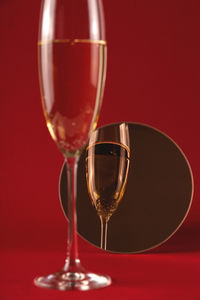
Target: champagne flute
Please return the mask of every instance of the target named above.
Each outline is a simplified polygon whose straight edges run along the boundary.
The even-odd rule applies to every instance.
[[[107,250],[107,228],[108,222],[113,214],[116,210],[123,196],[126,186],[129,167],[130,147],[128,124],[123,123],[118,125],[103,127],[93,132],[89,141],[86,153],[86,175],[88,191],[92,202],[97,211],[98,216],[100,217],[101,227],[101,248]]]
[[[101,0],[43,0],[41,15],[38,48],[39,70],[42,104],[47,126],[51,136],[64,156],[67,166],[69,223],[67,259],[64,266],[60,271],[49,275],[36,278],[34,282],[37,286],[62,290],[76,289],[79,290],[87,290],[97,288],[104,287],[110,284],[111,280],[109,276],[96,274],[86,271],[82,266],[79,259],[77,241],[76,206],[76,188],[77,166],[81,151],[85,145],[91,132],[95,129],[102,100],[102,96],[104,88],[106,64],[106,47],[103,10]]]

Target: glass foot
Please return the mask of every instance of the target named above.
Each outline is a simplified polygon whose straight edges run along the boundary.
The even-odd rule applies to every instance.
[[[69,272],[61,271],[49,275],[35,278],[34,281],[35,285],[39,287],[55,289],[60,290],[80,290],[84,291],[92,289],[102,288],[110,285],[111,283],[111,279],[109,276],[105,275],[96,274],[89,272],[83,271],[85,272]]]

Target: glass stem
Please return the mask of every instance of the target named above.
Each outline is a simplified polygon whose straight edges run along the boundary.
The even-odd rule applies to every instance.
[[[107,223],[108,223],[104,218],[100,217],[101,225],[101,248],[105,250],[107,249],[107,226],[108,228]]]
[[[68,236],[67,255],[66,262],[64,267],[64,271],[71,272],[77,272],[81,270],[80,261],[78,255],[77,229],[76,203],[77,185],[77,165],[79,158],[80,157],[67,157],[65,159],[67,167],[67,179],[68,201],[68,218],[69,222],[68,231]]]

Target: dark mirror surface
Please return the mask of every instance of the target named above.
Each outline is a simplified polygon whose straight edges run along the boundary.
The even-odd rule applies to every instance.
[[[154,128],[142,124],[128,123],[130,139],[130,162],[126,189],[123,197],[117,209],[111,217],[108,224],[108,231],[107,250],[112,252],[133,253],[145,251],[155,247],[167,240],[180,226],[184,220],[189,210],[191,204],[193,191],[193,183],[191,170],[186,158],[178,146],[166,135]],[[90,199],[87,188],[85,163],[86,151],[84,150],[81,156],[78,167],[78,173],[77,210],[78,232],[82,237],[91,243],[99,247],[100,245],[100,221],[95,208]],[[67,217],[67,187],[66,166],[64,165],[61,171],[60,182],[60,199],[65,214]],[[108,133],[110,127],[117,126],[120,124],[112,124],[98,129]]]

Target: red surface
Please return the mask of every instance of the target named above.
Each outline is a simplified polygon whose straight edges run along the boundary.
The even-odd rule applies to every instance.
[[[80,293],[70,292],[70,296],[78,299],[122,297],[140,299],[200,299],[199,279],[200,261],[200,247],[199,243],[200,223],[199,181],[200,147],[199,139],[200,59],[200,4],[199,0],[139,1],[132,0],[118,1],[103,1],[106,13],[108,49],[108,69],[105,95],[99,125],[124,120],[128,121],[146,123],[163,131],[175,140],[189,159],[194,174],[195,190],[193,204],[184,225],[168,242],[153,253],[134,255],[106,255],[82,241],[80,247],[81,256],[89,269],[110,274],[115,282],[111,287],[97,291]],[[47,131],[42,113],[37,75],[37,38],[40,1],[10,0],[1,0],[0,5],[0,29],[1,43],[0,62],[1,70],[0,93],[1,97],[0,106],[1,143],[0,152],[1,161],[0,184],[0,213],[1,258],[0,295],[1,300],[14,299],[63,299],[67,297],[66,293],[39,289],[33,286],[32,281],[35,275],[46,273],[57,270],[64,260],[66,229],[65,220],[59,206],[58,193],[58,180],[62,162],[62,158]]]
[[[84,265],[87,269],[92,271],[110,275],[113,281],[112,285],[103,289],[82,292],[72,291],[65,292],[61,291],[48,290],[35,287],[32,282],[34,277],[39,275],[48,274],[61,268],[65,258],[63,247],[54,245],[52,250],[47,244],[42,249],[41,244],[36,247],[32,247],[29,249],[7,249],[1,251],[1,270],[0,295],[2,300],[45,299],[66,299],[66,297],[74,299],[107,299],[130,299],[149,300],[166,299],[189,299],[196,300],[200,299],[199,279],[200,275],[200,243],[194,240],[198,233],[193,230],[180,230],[169,242],[158,249],[148,254],[132,255],[123,255],[105,254],[82,241],[79,242],[81,252],[80,256]],[[190,245],[186,244],[190,242]]]

